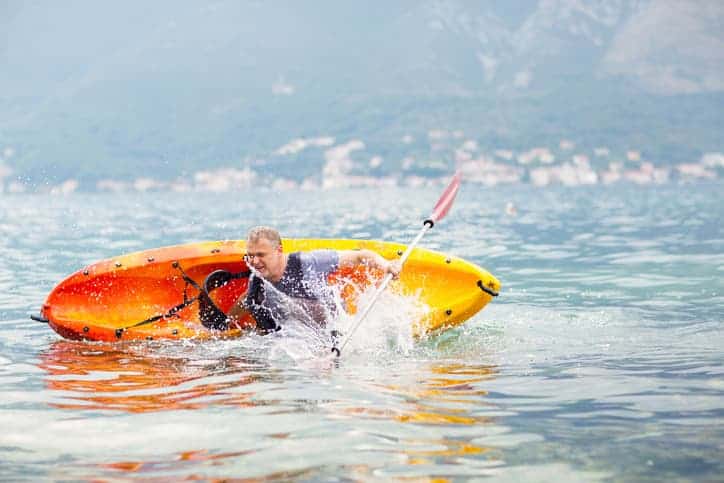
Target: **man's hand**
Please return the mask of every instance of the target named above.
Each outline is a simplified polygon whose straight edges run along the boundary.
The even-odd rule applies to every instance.
[[[387,260],[387,265],[385,268],[385,272],[391,274],[394,279],[398,279],[400,273],[402,269],[402,265],[400,264],[399,260]]]

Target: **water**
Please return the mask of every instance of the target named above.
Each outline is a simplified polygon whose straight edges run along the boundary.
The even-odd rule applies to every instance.
[[[185,479],[262,478],[269,480],[354,480],[465,479],[591,481],[719,480],[724,472],[724,281],[724,189],[715,184],[648,188],[618,186],[581,189],[482,188],[465,184],[450,215],[425,237],[423,245],[462,256],[492,271],[504,285],[501,296],[466,324],[437,337],[413,343],[403,330],[405,311],[388,298],[358,332],[337,364],[319,356],[312,338],[306,336],[175,343],[100,344],[64,341],[42,324],[28,320],[57,281],[85,264],[121,253],[177,243],[243,237],[249,225],[275,224],[286,236],[371,238],[402,242],[412,239],[442,189],[282,193],[97,195],[2,195],[0,206],[0,481],[82,480],[173,481]],[[505,214],[509,202],[518,213]]]

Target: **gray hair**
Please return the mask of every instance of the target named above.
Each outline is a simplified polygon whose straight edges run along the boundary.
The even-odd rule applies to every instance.
[[[279,233],[276,229],[266,226],[257,226],[252,228],[248,231],[247,238],[247,242],[256,242],[261,239],[265,239],[270,241],[275,246],[281,246],[281,237]]]

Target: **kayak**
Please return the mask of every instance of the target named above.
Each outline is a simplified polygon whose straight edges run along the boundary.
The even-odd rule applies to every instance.
[[[153,249],[124,255],[92,264],[70,275],[52,290],[42,307],[39,319],[45,321],[60,335],[69,339],[103,341],[175,339],[204,339],[216,337],[238,337],[257,326],[250,315],[233,327],[223,331],[208,329],[200,322],[198,296],[213,271],[224,270],[232,274],[249,273],[244,259],[246,241],[232,240],[194,243]],[[419,320],[411,321],[416,337],[434,333],[460,325],[486,306],[500,291],[500,282],[486,270],[463,259],[422,248],[414,248],[398,279],[391,284],[388,290],[405,297],[413,297],[426,307]],[[349,250],[370,249],[389,259],[401,258],[406,245],[387,242],[337,239],[285,239],[281,242],[286,253],[319,249]],[[359,294],[384,278],[380,271],[363,266],[338,270],[329,275],[328,282],[337,288],[349,313],[356,313]],[[226,313],[247,288],[248,276],[232,277],[209,294],[218,308]]]

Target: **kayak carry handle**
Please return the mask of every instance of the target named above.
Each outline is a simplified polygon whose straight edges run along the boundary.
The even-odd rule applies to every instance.
[[[499,295],[499,293],[494,291],[493,289],[487,287],[483,284],[482,280],[478,280],[477,282],[477,286],[484,292],[494,297],[500,296]]]
[[[43,323],[49,323],[49,320],[46,318],[40,315],[31,314],[30,317],[32,320]]]

